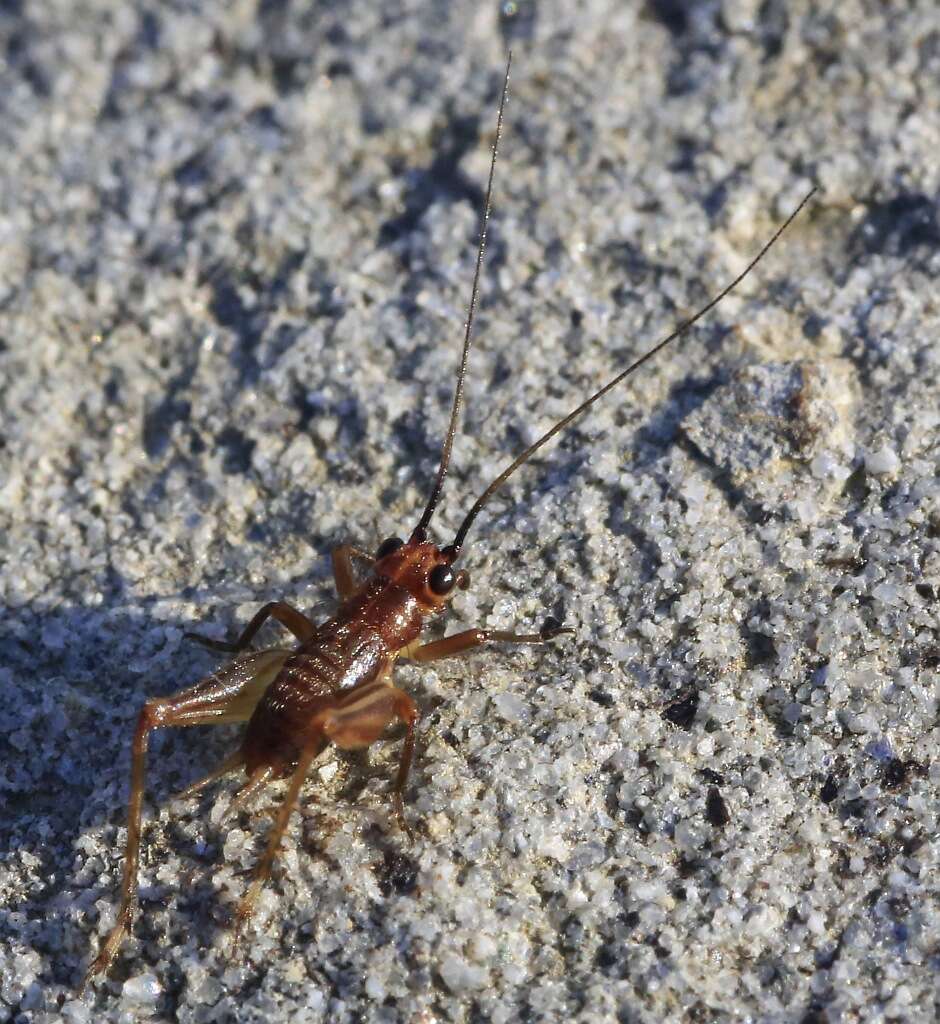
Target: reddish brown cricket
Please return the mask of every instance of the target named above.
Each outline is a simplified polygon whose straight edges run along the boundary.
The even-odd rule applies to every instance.
[[[115,924],[87,972],[82,987],[110,967],[130,926],[137,895],[142,806],[148,738],[153,728],[248,722],[241,748],[214,772],[185,791],[192,794],[230,771],[243,768],[248,778],[233,800],[235,806],[273,779],[288,777],[288,787],[251,883],[236,912],[235,940],[250,916],[271,867],[311,762],[331,743],[343,749],[363,748],[378,740],[391,722],[402,721],[406,729],[394,791],[395,810],[405,829],[402,799],[413,757],[418,709],[410,696],[392,684],[391,673],[398,657],[428,663],[494,643],[543,644],[568,631],[551,618],[534,634],[472,629],[425,644],[420,639],[426,622],[443,612],[457,590],[469,586],[468,573],[454,569],[471,525],[496,491],[536,452],[668,344],[683,334],[739,284],[763,257],[811,197],[811,191],[740,274],[701,309],[529,445],[486,488],[470,508],[451,543],[442,548],[429,538],[429,526],[441,496],[459,417],[488,225],[494,173],[509,82],[511,54],[503,80],[459,371],[438,471],[425,509],[407,541],[393,537],[381,543],[374,557],[347,545],[334,550],[332,560],[339,605],[333,617],[318,625],[287,603],[276,601],[264,605],[232,644],[186,634],[214,649],[236,655],[229,665],[175,696],[147,700],[134,732],[126,850],[120,906]],[[253,651],[252,639],[270,617],[286,628],[297,642],[291,647]],[[352,567],[355,557],[371,565],[369,578],[359,583]]]

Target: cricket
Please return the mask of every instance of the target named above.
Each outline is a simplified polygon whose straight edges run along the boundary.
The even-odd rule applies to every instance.
[[[399,658],[427,664],[497,644],[544,645],[573,630],[548,617],[537,632],[519,633],[474,628],[422,643],[424,626],[444,612],[457,591],[470,586],[469,572],[456,566],[464,553],[469,532],[494,495],[539,451],[663,349],[686,333],[749,275],[816,192],[810,191],[738,276],[674,330],[543,433],[490,482],[471,505],[451,542],[440,547],[430,535],[431,523],[442,496],[458,426],[490,216],[495,169],[509,87],[512,57],[509,53],[502,85],[462,348],[448,426],[427,504],[407,539],[389,537],[371,555],[347,544],[332,551],[332,569],[339,603],[333,616],[318,625],[291,604],[278,600],[265,604],[231,643],[190,634],[186,637],[233,657],[226,665],[177,695],[146,700],[133,733],[127,835],[119,909],[113,927],[87,971],[80,989],[110,969],[131,926],[137,901],[142,815],[148,740],[153,729],[247,722],[240,748],[207,777],[188,788],[183,795],[192,795],[231,772],[244,771],[245,781],[235,796],[230,812],[274,780],[287,779],[287,787],[251,881],[234,914],[232,948],[236,949],[267,879],[312,762],[331,744],[343,750],[363,749],[378,741],[392,723],[403,723],[405,731],[392,797],[402,831],[410,836],[404,812],[404,797],[415,749],[419,709],[411,696],[393,684],[393,668]],[[254,650],[253,638],[270,618],[280,624],[293,638],[288,646]],[[366,563],[370,572],[360,580],[355,563]]]

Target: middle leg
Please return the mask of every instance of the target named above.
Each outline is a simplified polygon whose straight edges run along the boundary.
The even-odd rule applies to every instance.
[[[383,677],[378,680],[361,684],[337,696],[336,701],[318,713],[311,724],[308,739],[290,779],[288,791],[280,807],[264,853],[256,868],[250,887],[239,903],[234,928],[233,951],[237,946],[245,925],[251,916],[262,888],[268,877],[291,815],[297,804],[301,786],[312,762],[330,742],[343,749],[358,749],[368,746],[379,738],[389,724],[395,720],[403,721],[407,729],[394,790],[394,802],[397,815],[409,839],[411,834],[403,815],[403,794],[413,758],[416,725],[419,715],[416,705],[408,695],[387,683]]]
[[[324,732],[332,742],[343,749],[354,749],[366,747],[379,738],[389,724],[396,720],[404,722],[406,729],[393,795],[394,808],[400,825],[410,840],[413,836],[405,818],[403,795],[412,764],[415,744],[415,731],[420,714],[413,700],[403,691],[389,684],[383,679],[356,687],[343,694],[336,707],[324,713]]]
[[[342,545],[332,550],[332,564],[335,584],[338,596],[342,602],[350,597],[357,590],[358,584],[353,566],[353,560],[357,559],[371,566],[375,561],[373,557],[352,545]]]
[[[254,616],[234,642],[216,640],[194,632],[185,632],[184,637],[210,649],[225,653],[239,653],[250,648],[252,640],[268,618],[273,618],[286,628],[301,642],[310,638],[316,631],[316,626],[301,612],[286,602],[278,601],[266,603]]]

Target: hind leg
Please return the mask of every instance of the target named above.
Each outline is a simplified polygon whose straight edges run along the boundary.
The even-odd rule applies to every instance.
[[[310,741],[304,749],[290,779],[288,790],[280,806],[263,855],[256,867],[248,890],[242,898],[236,912],[232,943],[233,954],[237,948],[244,925],[253,914],[255,905],[265,882],[270,874],[273,863],[291,815],[297,803],[300,789],[311,763],[328,744],[321,734]],[[270,768],[260,769],[268,773]]]
[[[170,698],[148,700],[140,714],[133,738],[131,781],[125,858],[120,906],[115,925],[89,968],[81,987],[82,991],[90,980],[110,967],[130,926],[137,898],[143,793],[145,782],[146,756],[150,732],[157,727],[178,727],[201,724],[218,724],[247,719],[290,653],[281,649],[245,655],[193,687]]]
[[[209,786],[244,764],[244,757],[242,751],[238,751],[231,755],[220,765],[206,776],[194,782],[176,794],[172,799],[177,800],[184,800],[196,795]]]

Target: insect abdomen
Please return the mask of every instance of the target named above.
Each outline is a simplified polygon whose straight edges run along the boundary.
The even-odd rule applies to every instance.
[[[245,768],[249,775],[258,767],[269,764],[277,770],[287,770],[296,762],[316,714],[333,703],[336,693],[377,677],[387,663],[383,644],[375,638],[354,644],[343,644],[338,637],[326,635],[305,645],[303,649],[289,657],[259,703],[249,722],[244,741]]]

